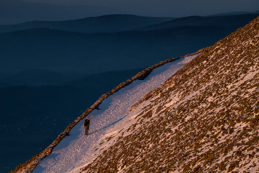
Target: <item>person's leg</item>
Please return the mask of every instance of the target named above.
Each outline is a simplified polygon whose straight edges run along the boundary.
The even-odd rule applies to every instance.
[[[88,135],[89,126],[88,126],[86,127],[85,128],[85,135]]]

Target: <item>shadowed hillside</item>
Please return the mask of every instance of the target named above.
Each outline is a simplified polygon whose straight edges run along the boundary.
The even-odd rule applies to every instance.
[[[67,125],[83,112],[102,94],[112,89],[118,84],[134,75],[142,69],[135,69],[137,70],[123,71],[116,71],[99,74],[85,76],[75,81],[71,81],[62,85],[52,86],[47,85],[45,86],[32,87],[36,84],[34,82],[32,86],[15,86],[11,87],[6,84],[2,84],[3,88],[0,88],[0,142],[0,172],[8,172],[20,163],[24,162],[44,149],[65,129]],[[13,81],[14,86],[25,80],[21,81]],[[39,77],[38,81],[41,82],[40,77],[36,74],[35,78]],[[16,158],[9,157],[14,154]],[[31,84],[29,81],[27,85]],[[45,75],[45,72],[41,71]],[[45,81],[48,82],[54,82],[50,81]]]
[[[204,16],[206,17],[198,16],[192,16],[174,19],[173,20],[162,23],[156,25],[150,26],[141,29],[148,30],[154,30],[158,29],[169,28],[185,26],[208,26],[227,27],[238,28],[243,26],[253,19],[258,16],[259,12],[254,12],[256,13],[248,14],[236,14],[230,15],[210,16]]]
[[[56,30],[45,28],[32,29],[0,34],[0,48],[1,56],[0,73],[17,73],[31,68],[49,70],[63,73],[68,75],[72,73],[83,74],[91,74],[115,70],[129,70],[135,68],[141,68],[154,64],[162,59],[165,59],[191,53],[205,47],[209,46],[218,40],[225,37],[237,28],[232,26],[186,26],[143,31],[131,31],[109,34],[105,33],[93,34],[86,34]],[[117,62],[118,66],[113,62]]]
[[[61,30],[74,32],[85,33],[113,33],[115,32],[131,30],[150,25],[152,25],[168,21],[174,18],[158,17],[146,17],[131,15],[125,15],[115,14],[113,15],[107,15],[96,17],[92,17],[81,19],[76,20],[60,21],[51,21],[53,22],[45,21],[36,21],[13,25],[0,25],[0,33],[17,31],[19,30],[23,30],[39,28],[47,28],[57,30]]]
[[[67,74],[74,72],[80,74],[91,74],[105,72],[115,70],[128,70],[136,68],[141,68],[152,65],[161,60],[193,52],[201,48],[212,44],[218,38],[225,37],[225,33],[219,34],[214,28],[203,28],[204,33],[208,32],[208,34],[194,35],[192,28],[186,28],[185,32],[181,32],[181,27],[177,30],[147,32],[131,32],[112,34],[83,34],[42,28],[44,29],[34,29],[10,33],[0,34],[0,46],[1,58],[0,71],[8,73],[15,73],[26,70],[30,67],[59,72]]]

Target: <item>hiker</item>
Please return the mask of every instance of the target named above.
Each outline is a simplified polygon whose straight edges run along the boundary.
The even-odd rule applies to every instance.
[[[82,126],[80,127],[83,127],[84,125],[85,129],[85,135],[88,135],[88,132],[90,124],[90,119],[91,119],[93,115],[92,114],[90,118],[86,117],[86,118]]]

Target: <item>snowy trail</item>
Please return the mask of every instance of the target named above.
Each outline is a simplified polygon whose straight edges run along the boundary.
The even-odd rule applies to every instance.
[[[95,110],[90,114],[93,114],[88,136],[84,136],[84,128],[80,128],[84,120],[82,120],[70,131],[69,136],[65,137],[54,149],[50,155],[41,161],[34,170],[33,173],[45,172],[48,173],[60,173],[71,172],[69,173],[79,172],[81,168],[94,160],[101,152],[100,150],[96,151],[94,150],[98,147],[100,142],[106,137],[118,131],[124,127],[128,126],[129,119],[134,115],[130,114],[126,114],[132,105],[151,90],[157,87],[194,58],[198,55],[193,55],[168,63],[153,70],[149,76],[143,80],[137,80],[105,99],[99,107],[99,110]]]

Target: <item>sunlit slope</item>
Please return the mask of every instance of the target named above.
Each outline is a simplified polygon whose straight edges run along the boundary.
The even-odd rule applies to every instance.
[[[197,57],[169,79],[160,87],[150,92],[133,106],[129,114],[135,114],[134,123],[130,127],[122,128],[115,136],[112,134],[99,144],[98,148],[102,151],[102,147],[108,144],[111,138],[113,142],[108,149],[103,150],[101,154],[91,163],[82,169],[82,172],[195,172],[208,172],[212,171],[221,172],[246,171],[251,172],[259,172],[259,147],[258,143],[259,103],[258,97],[259,87],[259,18],[257,18],[245,26],[237,30],[229,36],[210,47],[205,49],[202,54]]]

